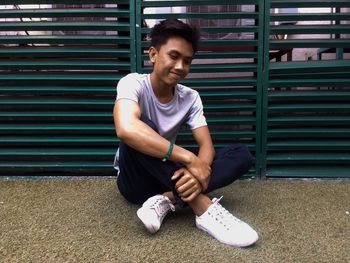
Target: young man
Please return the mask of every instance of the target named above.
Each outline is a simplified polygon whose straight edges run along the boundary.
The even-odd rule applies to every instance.
[[[223,243],[238,247],[250,246],[257,241],[258,235],[249,225],[236,218],[219,204],[220,199],[215,198],[211,200],[206,193],[230,184],[248,171],[251,165],[251,156],[247,148],[240,144],[236,144],[219,150],[215,153],[208,127],[203,112],[203,107],[198,92],[178,83],[189,73],[191,63],[197,48],[199,37],[198,30],[178,20],[164,20],[155,26],[151,32],[151,46],[149,50],[149,57],[154,66],[151,74],[143,74],[131,73],[120,80],[117,86],[117,95],[114,111],[114,118],[117,135],[121,140],[116,158],[116,165],[119,171],[117,184],[121,194],[130,202],[143,205],[136,213],[150,233],[154,233],[158,231],[164,218],[168,212],[176,210],[174,204],[182,207],[186,205],[190,206],[196,216],[195,221],[197,227]],[[187,124],[192,131],[195,140],[200,147],[197,155],[175,144],[176,136],[182,124]]]

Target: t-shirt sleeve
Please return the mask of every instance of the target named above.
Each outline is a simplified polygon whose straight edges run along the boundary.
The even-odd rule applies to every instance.
[[[131,73],[121,79],[120,80],[117,85],[117,95],[116,100],[123,99],[128,99],[134,101],[138,103],[141,95],[141,84],[139,80],[137,78],[137,74],[133,73]]]
[[[202,126],[206,126],[207,124],[205,116],[204,116],[202,100],[197,92],[195,100],[192,107],[191,108],[189,113],[189,117],[187,123],[191,130],[198,128]]]

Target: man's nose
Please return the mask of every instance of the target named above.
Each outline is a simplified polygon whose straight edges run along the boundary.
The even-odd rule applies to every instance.
[[[178,70],[183,70],[184,68],[184,62],[182,60],[178,60],[175,65],[175,68]]]

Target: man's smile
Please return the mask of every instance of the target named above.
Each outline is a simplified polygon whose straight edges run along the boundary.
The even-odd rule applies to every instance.
[[[173,78],[180,79],[182,78],[182,74],[181,74],[171,71],[170,74]]]

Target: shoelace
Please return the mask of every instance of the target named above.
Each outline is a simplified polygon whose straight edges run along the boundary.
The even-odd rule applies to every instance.
[[[154,209],[158,216],[162,219],[163,219],[165,215],[166,215],[169,210],[169,208],[173,211],[175,211],[175,206],[166,200],[162,198],[158,198],[150,207],[150,208]]]
[[[214,198],[212,203],[216,205],[212,207],[215,209],[215,212],[211,212],[211,215],[215,217],[215,220],[219,221],[228,231],[233,225],[235,221],[237,223],[241,223],[243,222],[239,219],[235,217],[219,203],[223,196],[219,197],[221,198]]]

